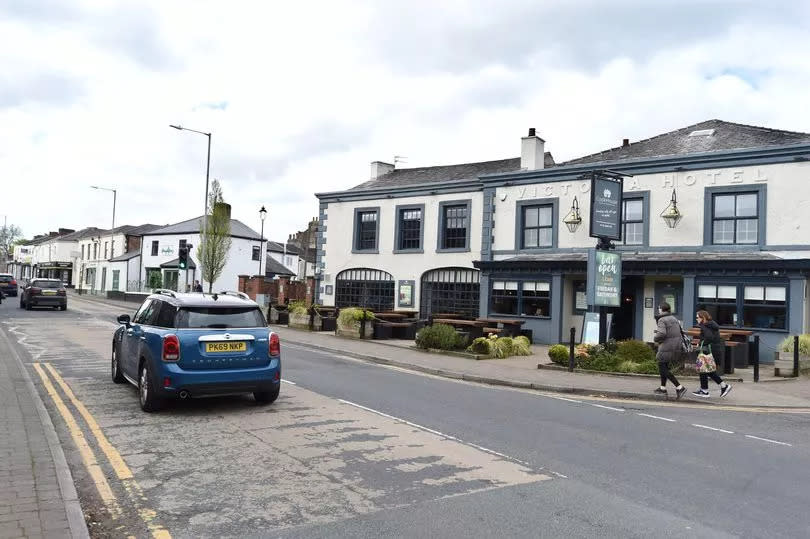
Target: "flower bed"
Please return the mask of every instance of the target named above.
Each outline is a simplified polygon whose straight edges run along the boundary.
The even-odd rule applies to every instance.
[[[631,340],[618,342],[610,340],[603,345],[587,345],[583,344],[575,346],[575,367],[580,369],[605,372],[648,374],[658,374],[658,364],[655,358],[655,353],[644,341]],[[553,363],[567,367],[569,363],[569,345],[558,344],[549,348],[549,356]]]

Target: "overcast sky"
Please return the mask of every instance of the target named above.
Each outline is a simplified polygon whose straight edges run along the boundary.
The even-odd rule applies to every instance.
[[[264,235],[280,241],[319,213],[314,193],[347,189],[369,179],[369,162],[407,155],[407,167],[462,163],[520,156],[520,137],[534,126],[557,161],[569,159],[712,118],[797,131],[810,131],[808,36],[810,32],[810,2],[495,0],[307,2],[0,0],[0,213],[30,236],[59,228],[110,227],[112,195],[89,188],[90,184],[118,189],[116,224],[170,224],[200,215],[203,209],[206,137],[168,128],[170,122],[212,133],[211,176],[220,180],[235,217],[258,231],[260,206],[269,209]]]

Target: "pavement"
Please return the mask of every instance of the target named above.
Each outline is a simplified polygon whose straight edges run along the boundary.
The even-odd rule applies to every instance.
[[[70,471],[53,425],[40,397],[14,348],[4,333],[0,332],[0,539],[23,537],[84,538],[89,536]]]
[[[273,324],[273,328],[283,341],[373,362],[444,377],[488,384],[555,392],[611,398],[625,398],[653,401],[674,400],[674,387],[666,398],[652,393],[659,383],[657,376],[595,374],[545,368],[539,369],[538,364],[548,364],[547,346],[532,345],[533,355],[503,359],[477,360],[446,354],[422,351],[415,348],[413,341],[397,340],[360,340],[340,337],[331,332],[312,332]],[[739,407],[802,409],[810,410],[810,378],[772,378],[772,367],[763,364],[761,370],[761,383],[753,383],[752,369],[739,369],[727,378],[734,386],[733,390],[725,399],[720,399],[716,384],[711,381],[709,389],[712,396],[708,399],[693,397],[690,392],[700,387],[697,377],[682,377],[681,382],[689,389],[681,401]],[[96,296],[82,296],[82,299],[120,306],[123,312],[135,311],[137,304],[110,300]]]

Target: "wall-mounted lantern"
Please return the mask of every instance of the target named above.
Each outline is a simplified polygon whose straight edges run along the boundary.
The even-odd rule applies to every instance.
[[[664,220],[669,228],[675,228],[683,216],[677,206],[676,190],[673,189],[670,203],[660,215]]]
[[[568,213],[563,220],[563,222],[571,233],[574,233],[582,222],[577,198],[575,195],[571,209]]]

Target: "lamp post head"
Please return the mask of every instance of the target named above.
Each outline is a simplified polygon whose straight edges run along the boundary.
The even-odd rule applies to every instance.
[[[183,126],[177,125],[170,124],[170,128],[171,127],[178,130],[182,130],[185,128],[181,127]]]
[[[571,209],[563,220],[563,222],[571,233],[575,233],[582,221],[579,209],[578,201],[575,196]]]
[[[677,197],[675,189],[673,189],[670,205],[668,205],[660,215],[664,220],[666,224],[669,228],[674,229],[682,218],[683,214],[679,210],[677,206]]]
[[[259,211],[260,217],[260,218],[263,222],[265,220],[267,212],[264,206],[263,205]]]

